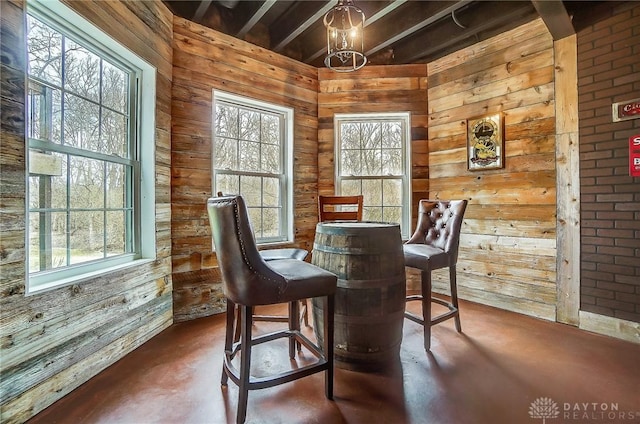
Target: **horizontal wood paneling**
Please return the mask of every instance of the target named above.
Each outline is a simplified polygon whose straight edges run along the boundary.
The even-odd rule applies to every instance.
[[[0,202],[3,212],[0,216],[0,354],[0,420],[4,423],[23,422],[115,362],[171,324],[173,320],[170,250],[170,144],[172,56],[172,13],[159,1],[147,2],[93,1],[67,2],[72,8],[157,68],[156,129],[156,260],[135,268],[107,274],[79,284],[25,297],[25,158],[25,73],[24,12],[21,2],[0,2],[1,11],[2,73],[0,167]]]
[[[174,282],[174,314],[177,321],[191,319],[220,312],[224,309],[220,275],[212,249],[210,229],[205,204],[211,194],[211,171],[212,145],[211,141],[212,90],[216,89],[294,109],[294,214],[295,246],[311,249],[317,220],[316,215],[317,177],[318,173],[317,114],[318,79],[316,69],[246,42],[226,35],[178,17],[173,18],[174,35],[172,105],[172,255]]]
[[[429,194],[430,198],[449,199],[464,198],[470,201],[463,224],[458,269],[459,293],[463,298],[551,320],[555,319],[556,291],[556,191],[554,77],[554,56],[552,39],[541,20],[533,22],[428,64],[429,128]],[[476,172],[467,171],[466,119],[495,112],[502,112],[504,117],[505,155],[505,169]],[[448,292],[448,273],[439,271],[434,273],[434,291]]]

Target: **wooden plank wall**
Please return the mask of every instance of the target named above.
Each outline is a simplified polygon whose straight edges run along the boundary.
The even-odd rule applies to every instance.
[[[157,68],[156,135],[156,218],[157,260],[146,265],[43,293],[25,296],[25,120],[25,74],[24,7],[21,1],[0,1],[1,14],[2,72],[0,164],[1,168],[0,193],[0,227],[2,234],[0,241],[0,412],[0,421],[4,423],[22,423],[146,341],[172,323],[172,291],[170,271],[170,150],[170,93],[172,69],[172,14],[161,2],[87,1],[68,1],[70,6],[127,46]]]
[[[380,66],[368,65],[354,73],[340,73],[324,68],[318,69],[319,83],[318,108],[319,194],[334,194],[335,165],[334,156],[334,114],[342,113],[411,112],[412,210],[416,210],[419,199],[427,196],[429,188],[429,174],[427,132],[427,64],[408,65]]]
[[[556,312],[556,192],[554,76],[554,55],[552,38],[539,19],[509,32],[449,55],[428,65],[429,107],[429,191],[432,198],[465,198],[469,200],[462,231],[458,269],[458,287],[462,298],[554,321]],[[472,173],[466,169],[466,119],[494,112],[503,112],[505,125],[505,169]],[[434,290],[446,292],[447,273],[434,272]]]
[[[212,90],[216,89],[294,109],[294,216],[295,246],[311,250],[317,221],[317,177],[318,173],[317,122],[317,69],[251,44],[175,16],[174,21],[174,58],[172,100],[172,244],[175,321],[180,321],[221,312],[224,308],[220,277],[215,256],[212,252],[211,236],[206,209],[206,201],[212,194],[212,126]]]

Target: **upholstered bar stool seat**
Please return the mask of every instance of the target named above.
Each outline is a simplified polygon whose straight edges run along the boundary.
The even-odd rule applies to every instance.
[[[304,260],[308,254],[307,250],[299,248],[277,248],[275,249],[260,250],[260,254],[265,261],[288,259]]]
[[[224,293],[227,301],[225,347],[221,384],[226,386],[229,378],[240,388],[236,422],[241,423],[246,419],[248,390],[262,389],[289,382],[319,372],[325,372],[325,397],[333,399],[333,346],[334,296],[337,285],[336,275],[306,262],[295,259],[285,259],[265,261],[257,249],[243,198],[238,195],[208,199],[207,208],[217,257],[222,276]],[[271,376],[254,377],[250,375],[252,346],[280,338],[289,338],[289,360],[295,361],[296,344],[303,346],[316,358],[316,362],[298,364],[291,363],[289,369]],[[319,346],[301,333],[298,306],[300,299],[322,298],[323,307],[327,308],[323,323],[323,345]],[[253,311],[256,306],[277,304],[289,303],[288,329],[252,337]],[[240,326],[240,342],[234,342],[234,327]],[[232,360],[240,353],[240,365],[239,370]],[[236,307],[240,313],[240,319],[236,320]]]

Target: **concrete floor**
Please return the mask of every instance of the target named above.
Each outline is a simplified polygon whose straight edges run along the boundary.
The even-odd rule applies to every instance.
[[[281,386],[249,392],[247,423],[271,423],[372,424],[376,423],[483,424],[640,423],[640,345],[586,332],[567,326],[463,301],[461,307],[463,334],[456,333],[452,319],[433,328],[431,353],[424,352],[421,327],[405,319],[400,361],[379,372],[359,372],[336,368],[334,400],[324,398],[323,374],[317,374]],[[174,325],[32,419],[29,424],[78,423],[122,423],[126,424],[171,423],[235,423],[238,388],[230,382],[224,390],[220,385],[224,327],[223,314]],[[254,353],[254,361],[264,360],[269,364],[254,368],[255,375],[275,368],[277,363],[288,363],[286,342]],[[558,416],[552,417],[554,409],[542,409],[537,416],[530,416],[530,408],[546,397],[557,406]],[[270,331],[283,324],[258,322],[255,331]]]

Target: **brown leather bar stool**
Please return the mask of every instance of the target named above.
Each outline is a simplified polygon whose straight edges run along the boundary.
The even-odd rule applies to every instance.
[[[266,388],[292,381],[319,372],[325,372],[325,397],[333,399],[334,296],[337,285],[336,275],[304,261],[293,259],[283,259],[266,262],[260,255],[256,246],[244,201],[241,196],[209,198],[207,205],[212,234],[222,276],[224,293],[227,300],[225,346],[221,384],[226,386],[229,378],[239,387],[239,397],[237,413],[237,423],[245,422],[247,409],[248,391]],[[269,376],[254,377],[250,375],[252,346],[281,338],[289,338],[289,359],[295,360],[296,344],[299,343],[318,359],[314,362],[300,367],[294,363],[288,370]],[[289,329],[252,337],[253,310],[255,306],[285,303],[289,304]],[[298,303],[301,298],[323,298],[324,317],[323,322],[323,346],[318,346],[300,332]],[[236,304],[240,312],[241,340],[234,343],[234,326],[238,325],[235,315]],[[240,369],[236,368],[232,360],[240,352]]]
[[[284,259],[295,259],[304,261],[308,254],[307,250],[300,248],[274,248],[259,251],[259,253],[265,261]],[[288,316],[274,315],[259,315],[258,314],[254,315],[254,321],[288,322]],[[300,302],[300,320],[305,326],[309,326],[308,317],[308,310],[307,299],[302,299]],[[225,196],[222,192],[218,191],[216,196],[221,197]],[[239,333],[237,335],[239,338]]]
[[[445,201],[424,199],[419,201],[419,215],[416,229],[412,236],[403,246],[404,257],[406,266],[421,270],[421,295],[413,295],[407,296],[407,301],[422,300],[422,317],[405,311],[405,317],[424,326],[424,345],[426,350],[430,349],[431,326],[454,317],[457,331],[461,333],[461,327],[458,304],[456,273],[456,267],[462,221],[467,204],[467,200],[459,200]],[[432,296],[431,270],[449,267],[451,302]],[[431,301],[448,307],[448,311],[431,319]]]

